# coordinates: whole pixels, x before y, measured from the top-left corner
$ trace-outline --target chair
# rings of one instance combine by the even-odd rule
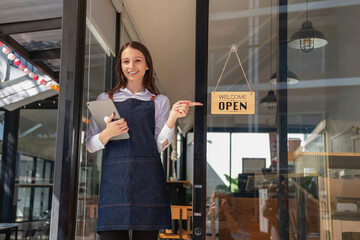
[[[161,233],[159,237],[161,238],[159,239],[181,239],[190,240],[192,231],[190,229],[190,219],[192,216],[192,211],[190,206],[171,206],[172,230],[165,230],[165,233]],[[187,226],[186,230],[183,230],[183,221],[186,220],[187,222]],[[178,228],[177,230],[177,226],[178,224]]]

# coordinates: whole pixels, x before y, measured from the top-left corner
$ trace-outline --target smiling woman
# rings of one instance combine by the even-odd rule
[[[117,61],[116,69],[118,76],[118,82],[112,90],[100,94],[97,99],[112,99],[122,119],[113,121],[114,113],[106,121],[106,128],[100,131],[95,121],[91,117],[89,134],[87,140],[87,150],[93,152],[106,148],[106,153],[103,165],[99,203],[99,214],[97,230],[100,234],[101,239],[129,239],[129,230],[133,230],[133,240],[153,240],[157,239],[159,229],[171,229],[171,221],[170,204],[162,165],[159,153],[169,146],[173,137],[176,120],[187,115],[190,106],[199,106],[203,104],[189,101],[177,101],[170,110],[170,102],[166,96],[159,94],[154,84],[153,64],[149,51],[142,43],[132,41],[126,44],[120,49]],[[119,135],[125,132],[129,133],[130,138],[121,140],[109,140],[114,136]]]

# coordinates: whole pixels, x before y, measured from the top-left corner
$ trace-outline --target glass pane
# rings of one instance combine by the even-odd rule
[[[52,162],[48,161],[46,161],[45,164],[45,170],[44,177],[43,179],[44,183],[52,183],[53,181],[53,166]]]
[[[32,168],[34,168],[34,158],[29,156],[23,155],[21,157],[21,163],[19,167],[18,165],[18,169],[20,169],[19,174],[17,181],[20,183],[31,183],[33,174],[36,171]]]
[[[18,195],[16,215],[16,221],[18,222],[25,221],[29,220],[30,212],[30,201],[31,189],[29,188],[23,187],[19,187],[18,190]]]
[[[296,205],[296,209],[288,211],[298,211],[296,219],[300,224],[295,231],[302,237],[316,236],[322,239],[359,239],[360,215],[360,175],[359,122],[360,116],[358,112],[360,70],[355,63],[360,60],[359,51],[353,49],[353,45],[360,40],[360,32],[357,21],[360,8],[360,1],[353,1],[345,3],[341,2],[329,5],[322,2],[298,4],[290,1],[288,20],[288,38],[290,39],[288,53],[288,64],[301,78],[297,87],[288,89],[288,126],[297,136],[288,135],[289,149],[289,155],[293,159],[295,176],[294,181],[300,190],[296,192],[296,203],[302,203],[304,207]],[[313,27],[318,31],[316,37],[304,38],[294,38],[297,31],[307,20],[311,21]],[[297,146],[293,148],[296,152],[291,154],[290,145]]]
[[[279,60],[279,38],[285,29],[279,27],[279,6],[277,1],[210,1],[208,83],[208,99],[207,190],[207,202],[208,210],[206,235],[210,239],[359,239],[360,221],[360,140],[359,113],[357,103],[360,99],[359,90],[360,69],[356,66],[360,59],[359,50],[352,47],[360,40],[360,31],[358,27],[358,13],[360,9],[360,1],[342,2],[288,1],[286,28],[289,38],[280,41],[287,47],[287,62],[284,68],[288,67],[287,84],[275,84]],[[255,94],[255,115],[215,114],[210,113],[211,92],[215,89],[225,64],[225,69],[216,91],[249,91],[235,52],[227,59],[232,44],[236,44],[239,57],[250,85]],[[314,29],[298,32],[301,27],[306,28],[311,24]],[[283,88],[287,91],[287,95],[277,96]],[[279,104],[288,106],[279,114]],[[277,149],[286,149],[279,155]]]
[[[56,139],[57,111],[44,109],[37,110],[27,109],[20,110],[20,117],[18,143],[17,168],[15,182],[15,192],[14,197],[16,200],[16,212],[15,221],[20,223],[19,228],[19,238],[26,239],[35,239],[48,238],[49,234],[49,229],[51,206],[53,183],[54,160]]]
[[[43,173],[44,169],[44,161],[40,159],[37,159],[36,170],[35,179],[35,183],[40,183],[44,182],[43,177],[44,171]]]
[[[49,209],[50,209],[51,202],[48,201],[51,199],[50,192],[50,188],[42,187],[44,188],[35,188],[34,191],[34,199],[33,214],[33,218],[36,219],[42,219],[48,217],[50,213]]]
[[[23,109],[20,113],[19,140],[18,138],[18,151],[21,152],[28,153],[28,155],[40,157],[43,159],[54,160],[56,141],[57,112],[57,110],[42,109],[38,110]]]
[[[276,110],[267,108],[259,104],[261,99],[272,87],[268,81],[272,73],[270,57],[271,33],[271,23],[274,27],[273,31],[276,35],[275,25],[270,17],[270,2],[262,2],[254,0],[248,1],[228,1],[224,2],[210,1],[208,80],[208,110],[207,121],[208,125],[207,144],[207,205],[209,209],[206,221],[206,231],[207,239],[270,239],[272,230],[277,232],[269,226],[275,219],[268,220],[265,209],[272,204],[277,204],[276,198],[270,199],[271,203],[267,203],[268,195],[268,188],[276,185],[277,177],[276,171],[270,174],[273,161],[276,157],[277,142],[276,135]],[[211,92],[215,91],[220,92],[238,91],[249,92],[248,80],[251,89],[255,92],[255,115],[237,114],[211,114]],[[234,52],[230,52],[232,44],[236,44],[238,57]],[[275,69],[276,56],[274,57],[273,69]],[[228,101],[232,104],[236,101]],[[271,216],[277,215],[272,212]]]
[[[86,150],[85,141],[88,131],[88,119],[90,119],[90,114],[86,106],[85,102],[96,100],[97,96],[105,90],[106,63],[108,57],[98,41],[87,27],[85,66],[84,94],[83,105],[83,113],[82,138],[79,179],[78,200],[78,204],[76,228],[76,239],[81,239],[88,238],[95,239],[96,235],[97,211],[98,199],[100,183],[100,178],[102,163],[102,157],[103,153],[101,150],[94,153],[90,153]],[[110,78],[106,80],[110,82]]]

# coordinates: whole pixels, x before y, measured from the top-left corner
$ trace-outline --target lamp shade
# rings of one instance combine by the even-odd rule
[[[274,91],[272,90],[270,90],[267,95],[263,98],[261,99],[260,104],[264,105],[270,110],[272,110],[276,108],[277,104],[277,99]]]
[[[304,52],[309,52],[313,50],[315,48],[319,48],[325,46],[328,42],[325,37],[323,33],[316,29],[312,27],[312,22],[308,20],[307,20],[302,24],[302,28],[292,35],[288,43],[288,46],[295,49],[300,49]]]
[[[290,85],[296,84],[300,81],[299,80],[296,74],[293,72],[289,70],[288,69],[287,76],[287,84]],[[277,72],[276,72],[272,74],[269,81],[273,84],[276,84],[277,82]]]

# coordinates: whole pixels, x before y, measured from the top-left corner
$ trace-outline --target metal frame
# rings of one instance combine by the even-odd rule
[[[208,42],[209,0],[196,0],[196,37],[195,60],[195,101],[202,102],[204,106],[195,108],[194,145],[194,156],[193,179],[194,183],[193,192],[193,239],[196,240],[205,239],[206,235],[206,223],[205,219],[206,215],[206,163],[207,127],[207,89],[208,53]]]
[[[288,17],[288,0],[279,0],[279,4],[278,8],[279,12],[279,32],[278,65],[278,71],[277,86],[285,86],[277,90],[278,100],[277,112],[278,118],[277,131],[278,147],[277,151],[278,159],[277,167],[278,177],[278,212],[279,216],[278,229],[279,239],[285,240],[289,239],[289,208],[288,197],[285,193],[281,181],[281,176],[284,176],[287,182],[288,176],[288,152],[287,143],[288,127],[287,96],[288,93],[287,88],[287,74],[288,70],[287,68],[288,62],[287,53]]]
[[[116,64],[117,58],[120,48],[121,31],[121,13],[116,12],[116,27],[115,32],[116,30],[115,48],[115,52],[116,56],[112,58],[111,72],[113,73],[112,76],[111,87],[115,86],[117,81],[117,74],[114,73]]]
[[[167,148],[163,151],[162,155],[163,153],[163,159],[162,157],[163,162],[163,166],[164,174],[165,179],[168,180],[168,159],[169,161],[168,154],[168,148]]]
[[[61,85],[59,97],[58,116],[57,136],[55,162],[54,183],[50,232],[50,239],[55,239],[62,240],[75,238],[76,217],[79,167],[79,161],[82,112],[82,108],[84,77],[85,53],[86,23],[86,0],[63,0],[63,7],[62,41],[61,58],[61,71],[60,73]],[[67,47],[72,45],[72,48]]]
[[[14,196],[16,167],[17,157],[17,147],[18,139],[19,119],[20,113],[19,109],[14,111],[5,111],[4,130],[3,142],[2,151],[2,162],[0,188],[0,222],[7,223],[13,222],[15,216],[13,213],[17,210],[13,208],[13,202]]]
[[[167,148],[166,155],[167,153],[166,158],[167,172],[165,172],[166,177],[170,180],[170,178],[172,175],[173,161],[171,159],[171,153],[173,149],[172,150],[172,145],[170,144]]]
[[[187,135],[183,136],[184,135],[180,134],[181,138],[181,148],[180,165],[180,175],[179,173],[180,180],[186,180],[186,176],[187,162]]]

